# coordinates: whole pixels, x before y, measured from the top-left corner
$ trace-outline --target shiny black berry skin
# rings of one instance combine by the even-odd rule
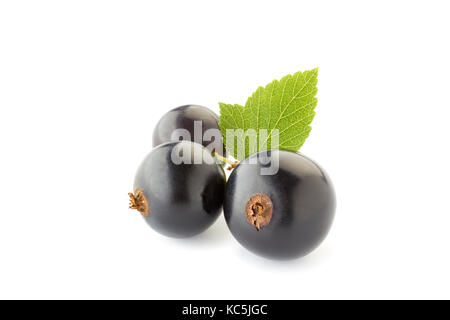
[[[193,236],[202,232],[215,222],[221,211],[223,203],[226,179],[223,168],[215,163],[215,160],[207,149],[196,143],[184,141],[163,144],[152,150],[139,167],[135,179],[134,190],[142,190],[148,203],[149,211],[145,219],[152,228],[162,234],[170,237],[181,238]],[[195,164],[194,160],[200,160],[201,164]],[[182,161],[179,155],[183,156],[187,161]],[[172,161],[173,157],[177,158],[176,162]]]
[[[172,133],[177,129],[186,129],[190,136],[190,141],[194,141],[201,144],[206,147],[211,151],[215,151],[223,156],[224,152],[224,147],[221,138],[220,130],[218,124],[218,115],[206,107],[195,105],[184,105],[171,110],[164,115],[159,121],[156,126],[153,133],[153,148],[161,144],[172,141],[178,141],[182,139],[172,137]],[[213,137],[204,137],[205,132],[210,129],[215,129],[220,137],[217,142]],[[201,121],[201,129],[197,133],[197,137],[194,129],[195,121]],[[210,145],[214,140],[217,145],[217,149]]]
[[[224,206],[224,213],[227,224],[232,234],[244,247],[254,253],[267,258],[284,260],[298,258],[311,252],[324,240],[332,224],[335,211],[335,193],[329,177],[316,163],[303,155],[286,151],[273,150],[268,152],[261,152],[251,156],[239,164],[229,178],[226,188]],[[271,202],[269,210],[271,215],[270,221],[259,228],[248,221],[246,214],[249,200],[255,195],[266,195]],[[269,166],[265,164],[268,156],[278,156],[279,162],[279,171],[273,175],[260,175],[261,169]],[[258,213],[250,210],[250,218]],[[248,163],[255,160],[259,161],[255,164]],[[263,212],[264,202],[259,209]],[[257,205],[250,208],[258,208]]]

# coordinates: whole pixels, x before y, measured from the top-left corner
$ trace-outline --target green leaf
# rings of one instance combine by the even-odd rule
[[[245,106],[220,103],[220,109],[219,126],[222,132],[226,148],[236,159],[241,160],[256,152],[275,148],[297,152],[305,141],[311,130],[310,126],[315,114],[314,108],[317,104],[317,80],[318,68],[283,77],[280,81],[274,80],[265,87],[259,87],[246,102]],[[237,130],[235,136],[226,133],[230,129]],[[267,134],[265,136],[260,129],[266,129]],[[275,143],[278,138],[278,145]]]

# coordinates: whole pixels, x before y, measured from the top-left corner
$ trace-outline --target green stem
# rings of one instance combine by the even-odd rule
[[[221,161],[230,165],[231,166],[235,165],[233,164],[235,163],[230,160],[222,156],[215,152],[213,152],[213,156],[214,156],[220,160]]]

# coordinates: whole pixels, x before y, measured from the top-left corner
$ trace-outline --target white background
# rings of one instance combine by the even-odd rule
[[[0,298],[248,298],[450,298],[450,150],[450,79],[449,4],[445,1],[192,1],[1,1],[0,12]],[[191,103],[208,106],[218,113],[218,101],[243,104],[256,87],[286,74],[319,66],[318,112],[310,136],[301,151],[321,164],[334,181],[338,203],[335,223],[326,241],[310,256],[291,262],[277,262],[261,259],[244,250],[231,236],[222,217],[206,233],[188,240],[167,239],[150,229],[138,214],[126,208],[137,165],[151,149],[151,134],[156,121],[169,109]]]

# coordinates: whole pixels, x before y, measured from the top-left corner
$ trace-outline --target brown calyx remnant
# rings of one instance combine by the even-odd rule
[[[245,212],[247,221],[255,227],[258,232],[261,228],[269,223],[272,217],[273,213],[273,205],[271,200],[266,194],[258,193],[250,197],[246,204],[246,208]]]
[[[230,171],[236,168],[239,163],[239,161],[235,161],[226,169]]]
[[[136,210],[141,213],[142,216],[147,217],[149,214],[149,207],[148,202],[143,191],[141,189],[137,188],[134,193],[128,193],[128,194],[130,198],[130,204],[129,208],[132,209]]]

